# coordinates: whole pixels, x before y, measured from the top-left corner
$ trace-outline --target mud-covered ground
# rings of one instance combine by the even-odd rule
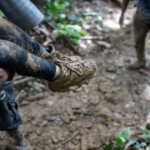
[[[92,58],[96,60],[98,68],[96,77],[91,80],[90,84],[79,89],[72,88],[69,93],[54,93],[48,90],[45,80],[43,81],[31,78],[25,78],[21,79],[17,76],[15,80],[16,98],[19,101],[20,105],[19,111],[22,117],[25,137],[26,137],[35,150],[101,150],[104,144],[109,144],[109,140],[116,136],[123,128],[130,127],[132,131],[132,134],[138,133],[139,126],[145,124],[147,121],[150,110],[150,69],[134,71],[127,69],[127,66],[134,62],[136,59],[134,48],[134,42],[132,24],[121,30],[119,29],[115,31],[110,30],[106,30],[102,24],[91,21],[84,25],[84,27],[87,31],[89,36],[99,37],[102,36],[104,40],[92,39],[81,40],[80,44],[81,48],[86,50],[86,54],[85,58]],[[104,12],[108,15],[105,16],[111,17],[115,14],[119,14],[118,9],[106,6],[104,10],[104,4],[93,0],[92,3],[85,3],[81,4],[89,11]],[[5,132],[1,132],[0,137],[0,150],[4,150],[5,146],[9,144],[10,139],[6,136]],[[146,51],[147,65],[150,63],[149,39],[147,39]],[[57,44],[57,48],[61,47],[59,50],[68,54],[74,54],[69,48],[63,48]],[[100,41],[107,42],[102,44]],[[130,12],[131,8],[127,11]]]

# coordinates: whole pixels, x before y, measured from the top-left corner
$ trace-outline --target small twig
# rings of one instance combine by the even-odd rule
[[[81,40],[103,40],[107,38],[108,37],[96,36],[84,36],[86,37],[81,37],[80,41]]]
[[[31,102],[37,101],[43,98],[44,96],[44,94],[42,93],[38,93],[40,94],[37,94],[33,96],[30,97],[29,100]]]
[[[28,98],[30,100],[28,101],[22,101],[20,104],[20,106],[25,106],[30,104],[30,102],[33,102],[41,100],[44,96],[44,94],[42,93],[40,93],[34,96],[32,96]]]
[[[62,143],[63,145],[67,143],[77,136],[77,135],[81,132],[77,131],[73,133],[73,135]]]
[[[16,86],[24,83],[29,81],[33,79],[33,77],[25,77],[25,78],[18,80],[14,81],[14,85]]]
[[[78,110],[74,110],[73,112],[77,114],[90,115],[92,115],[92,112],[85,112]]]

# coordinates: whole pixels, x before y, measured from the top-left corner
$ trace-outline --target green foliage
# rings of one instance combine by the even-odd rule
[[[130,139],[131,133],[130,129],[129,128],[125,128],[121,133],[116,139],[116,142],[119,147],[121,147]]]
[[[58,13],[70,7],[70,2],[66,0],[51,0],[49,4],[46,6],[44,10],[48,13],[49,12],[51,12],[53,16],[57,16],[60,14]]]
[[[143,148],[147,146],[147,143],[143,142],[141,144],[141,148]]]
[[[77,43],[78,41],[81,37],[81,36],[85,36],[86,35],[83,29],[78,25],[65,25],[59,24],[59,30],[58,31],[59,35],[61,35],[69,37],[70,39],[73,43]]]
[[[150,131],[146,129],[146,127],[147,126],[144,125],[140,126],[141,131],[142,129],[143,134],[139,136],[141,138],[145,141],[140,143],[136,141],[135,140],[134,146],[136,149],[145,148],[147,145],[148,144],[150,143]]]
[[[70,9],[71,9],[72,3],[72,1],[70,0],[51,0],[49,4],[42,10],[45,14],[46,16],[44,20],[45,21],[49,21],[53,22],[53,24],[58,30],[58,34],[64,36],[65,36],[70,39],[73,43],[77,43],[79,39],[83,36],[85,36],[85,32],[81,27],[80,25],[82,25],[84,21],[84,19],[80,16],[77,15],[73,13],[68,13],[67,10]]]
[[[0,14],[2,18],[6,19],[6,17],[4,13],[0,10]]]
[[[147,143],[145,142],[140,143],[136,142],[134,145],[134,146],[136,149],[145,148],[147,145]]]
[[[116,140],[118,146],[121,147],[125,144],[126,140],[122,137],[117,137]]]
[[[104,150],[115,150],[113,149],[118,150],[125,150],[125,145],[127,141],[129,141],[131,135],[131,131],[130,128],[125,128],[116,139],[116,145],[118,146],[108,146],[104,147]]]
[[[142,129],[143,134],[141,135],[139,136],[144,139],[145,142],[150,143],[150,131],[146,129],[146,126],[142,125],[144,126],[140,126],[141,131]]]
[[[145,148],[147,145],[148,144],[150,143],[150,131],[146,129],[146,127],[147,126],[144,125],[140,126],[141,131],[142,129],[143,134],[139,136],[141,138],[145,141],[140,143],[136,141],[134,143],[134,146],[136,149]]]
[[[31,29],[28,30],[24,32],[26,32],[26,33],[30,34],[31,33]]]
[[[108,146],[104,147],[104,150],[113,150],[113,147],[111,146]]]
[[[137,149],[141,148],[140,147],[140,143],[137,143],[133,146]]]
[[[85,12],[83,15],[85,16],[85,20],[92,19],[93,19],[93,15],[94,17],[94,21],[99,22],[101,22],[102,23],[104,15],[105,14],[100,13],[102,14],[100,14],[96,12]]]
[[[116,139],[116,145],[118,146],[108,146],[104,147],[104,150],[125,150],[125,146],[126,148],[130,146],[131,146],[131,145],[137,149],[144,148],[148,147],[146,146],[150,144],[150,130],[146,129],[146,127],[147,126],[143,125],[139,127],[141,128],[140,129],[142,130],[143,134],[139,136],[139,137],[143,139],[143,142],[140,143],[134,140],[130,139],[131,133],[131,132],[129,128],[125,128],[121,133]]]

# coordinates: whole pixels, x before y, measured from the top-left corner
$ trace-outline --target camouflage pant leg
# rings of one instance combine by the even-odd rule
[[[17,128],[21,123],[22,121],[20,115],[18,113],[18,109],[17,111],[18,106],[17,102],[15,100],[13,85],[13,82],[11,81],[7,81],[0,89],[0,130],[8,130]]]
[[[45,54],[46,55],[48,53],[37,41],[32,38],[27,34],[20,28],[15,25],[12,23],[6,20],[2,19],[0,19],[0,39],[10,41],[22,47],[33,54],[40,57]]]
[[[0,68],[4,68],[11,72],[15,72],[21,75],[26,76],[33,76],[31,77],[41,78],[50,81],[54,76],[56,71],[56,67],[54,63],[48,60],[42,59],[30,53],[21,47],[11,42],[3,40],[0,40]]]

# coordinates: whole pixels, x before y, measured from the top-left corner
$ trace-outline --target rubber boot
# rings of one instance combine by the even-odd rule
[[[135,70],[143,68],[145,68],[145,62],[141,61],[138,61],[128,67],[131,68],[129,69]]]
[[[138,47],[136,47],[136,51],[137,57],[138,60],[133,64],[129,66],[129,68],[135,70],[143,68],[145,68],[146,64],[145,54],[144,53],[144,49],[143,48],[141,49]]]
[[[20,126],[15,129],[9,130],[7,131],[8,135],[12,138],[12,143],[5,149],[8,150],[33,150],[30,146],[26,139],[25,139],[21,126]]]

